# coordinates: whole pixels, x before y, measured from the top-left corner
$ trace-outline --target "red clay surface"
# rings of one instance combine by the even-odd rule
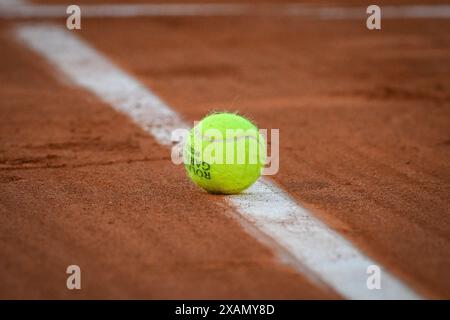
[[[226,213],[227,209],[220,199],[202,193],[187,180],[182,167],[175,168],[170,161],[169,153],[124,117],[77,88],[71,88],[55,80],[54,73],[39,59],[8,39],[2,27],[2,83],[8,83],[0,89],[2,94],[0,185],[1,195],[0,298],[67,298],[75,295],[65,288],[65,269],[69,264],[78,263],[83,271],[85,288],[76,297],[93,298],[313,298],[334,296],[313,287],[297,273],[275,261],[270,251],[251,237]]]
[[[198,120],[213,109],[237,110],[253,119],[263,128],[281,128],[281,166],[279,174],[273,177],[288,193],[410,285],[430,297],[450,298],[450,196],[450,34],[450,20],[383,21],[383,31],[369,31],[359,21],[317,22],[293,18],[240,18],[175,18],[112,20],[83,20],[83,31],[77,33],[109,58],[150,87],[189,121]],[[0,66],[1,72],[0,143],[0,298],[80,297],[126,298],[337,298],[332,292],[319,288],[287,266],[281,265],[268,249],[249,236],[232,217],[221,197],[207,195],[192,185],[186,178],[182,167],[171,165],[169,153],[129,121],[84,91],[58,80],[59,75],[41,59],[14,41],[10,24],[2,24]],[[84,289],[79,293],[67,292],[65,266],[78,263],[82,267]]]
[[[258,4],[277,3],[295,3],[331,6],[353,5],[355,6],[366,7],[372,4],[383,5],[400,5],[423,4],[429,5],[432,4],[448,4],[448,1],[444,0],[434,0],[430,1],[416,0],[379,0],[375,3],[372,1],[350,0],[331,1],[329,0],[257,0],[234,0],[232,1],[222,0],[167,0],[163,1],[159,0],[132,0],[128,1],[118,0],[80,0],[75,2],[78,4],[109,4],[114,3],[125,4],[132,4],[153,3],[157,4],[176,3],[244,3]],[[68,2],[64,0],[32,0],[27,3],[44,4],[68,4]]]

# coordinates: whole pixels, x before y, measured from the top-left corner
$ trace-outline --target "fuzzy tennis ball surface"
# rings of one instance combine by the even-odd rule
[[[215,113],[205,117],[191,130],[186,142],[183,153],[185,166],[188,176],[198,185],[210,193],[219,194],[236,194],[248,188],[260,177],[264,165],[266,154],[266,144],[264,138],[260,135],[256,126],[246,118],[232,113]]]

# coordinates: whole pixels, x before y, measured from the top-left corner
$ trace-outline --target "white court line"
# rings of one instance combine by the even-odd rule
[[[0,7],[13,6],[18,6],[27,5],[27,1],[25,0],[0,0]]]
[[[116,18],[145,17],[158,17],[173,16],[177,17],[188,16],[243,16],[247,15],[266,16],[295,16],[328,20],[356,19],[361,20],[367,18],[366,7],[330,7],[299,4],[256,5],[252,4],[108,4],[102,5],[80,5],[83,18],[111,17]],[[400,5],[398,6],[381,6],[381,19],[431,18],[440,19],[450,19],[450,5]],[[29,5],[18,2],[17,4],[0,7],[0,18],[56,18],[67,17],[65,5]],[[12,3],[16,0],[0,0]]]
[[[318,220],[309,212],[298,204],[273,183],[266,179],[260,179],[245,194],[225,197],[227,201],[248,221],[252,223],[263,233],[272,239],[289,253],[300,266],[297,270],[314,276],[346,298],[359,299],[417,299],[422,298],[382,267],[382,290],[368,290],[366,286],[366,267],[377,263],[366,256],[349,242]],[[135,122],[154,137],[160,144],[169,146],[172,129],[180,127],[185,128],[189,126],[182,121],[179,115],[140,82],[120,69],[85,42],[63,28],[44,24],[18,26],[16,34],[25,44],[44,57],[75,83],[93,93],[115,109],[129,116]]]

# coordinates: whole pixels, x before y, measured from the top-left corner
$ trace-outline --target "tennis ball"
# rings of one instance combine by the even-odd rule
[[[215,113],[205,117],[191,130],[186,140],[183,153],[184,162],[187,173],[194,183],[213,194],[236,194],[248,188],[260,177],[265,161],[266,153],[266,144],[264,138],[260,135],[257,127],[246,118],[232,113]]]

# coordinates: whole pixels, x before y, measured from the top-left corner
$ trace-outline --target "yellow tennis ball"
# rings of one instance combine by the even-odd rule
[[[183,154],[185,166],[188,176],[198,185],[210,193],[219,194],[236,194],[248,188],[260,177],[265,162],[266,152],[266,144],[264,138],[260,135],[257,127],[244,117],[231,113],[214,113],[201,120],[190,132],[185,144]]]

